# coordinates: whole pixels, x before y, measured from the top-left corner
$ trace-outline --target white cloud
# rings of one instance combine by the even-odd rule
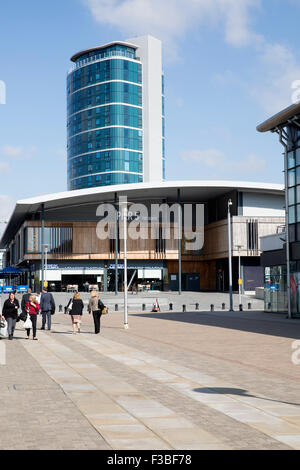
[[[191,161],[195,162],[200,163],[210,168],[217,169],[223,169],[226,164],[226,158],[224,154],[220,151],[216,149],[209,149],[207,150],[196,150],[188,151],[183,153],[183,159],[187,161]]]
[[[0,193],[0,237],[3,232],[5,228],[5,223],[4,225],[3,221],[7,221],[9,220],[14,208],[15,204],[15,202],[10,196],[6,195],[1,195]]]
[[[265,171],[267,165],[265,160],[258,157],[252,154],[244,158],[237,161],[229,158],[222,152],[217,149],[210,149],[206,150],[195,150],[184,152],[182,156],[183,160],[192,162],[201,165],[203,171],[213,171],[213,178],[219,177],[222,178],[234,175],[240,177],[244,177],[248,175],[258,175]]]
[[[221,74],[215,75],[215,79],[221,82],[233,82],[241,85],[241,89],[252,97],[266,113],[273,113],[291,104],[293,91],[291,87],[293,82],[300,79],[300,58],[292,51],[290,47],[267,40],[264,36],[256,32],[253,23],[253,13],[261,11],[263,15],[268,15],[269,2],[261,0],[81,0],[90,10],[95,20],[117,28],[123,33],[131,37],[148,34],[155,36],[162,40],[167,60],[177,59],[180,55],[178,51],[179,41],[188,34],[198,33],[203,25],[208,26],[214,30],[222,31],[225,43],[235,47],[242,47],[251,46],[254,55],[255,69],[252,74],[249,73],[247,83],[240,84],[240,78],[233,75],[231,71],[225,71],[225,75]],[[291,8],[300,5],[300,0],[289,0]],[[265,9],[261,8],[266,5]]]
[[[251,29],[250,20],[250,11],[255,7],[260,7],[261,0],[131,0],[82,0],[90,9],[95,20],[100,23],[104,23],[118,28],[123,32],[131,36],[150,34],[164,41],[167,58],[175,59],[177,52],[177,42],[179,38],[204,24],[210,24],[213,28],[221,24],[226,42],[238,47],[247,45],[260,39]]]
[[[36,147],[34,146],[27,148],[9,145],[4,146],[0,148],[0,153],[3,157],[7,158],[20,160],[29,159],[33,157],[33,156],[36,152]]]
[[[11,169],[8,164],[7,162],[0,162],[0,174],[10,172],[11,170]]]
[[[258,56],[259,68],[259,79],[256,83],[252,83],[250,87],[250,93],[259,103],[264,110],[270,114],[275,113],[292,104],[293,91],[292,86],[293,82],[300,80],[300,60],[294,53],[285,46],[277,43],[271,44],[266,42]]]

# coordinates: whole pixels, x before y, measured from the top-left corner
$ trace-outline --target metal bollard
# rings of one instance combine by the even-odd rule
[[[199,310],[199,303],[196,303],[195,305],[195,309],[198,310]]]
[[[251,310],[251,303],[248,303],[248,309]]]
[[[239,311],[243,311],[243,306],[241,303],[239,306]]]
[[[212,303],[210,307],[211,308],[211,312],[214,312],[214,306]]]
[[[186,305],[181,306],[183,307],[183,312],[186,312]]]
[[[222,310],[225,310],[226,308],[226,304],[224,303],[222,303]]]
[[[118,304],[115,304],[115,311],[118,312],[119,310]]]
[[[146,309],[146,304],[142,304],[142,311],[145,311]]]
[[[173,305],[171,302],[169,305],[169,311],[173,311]]]
[[[63,311],[63,307],[60,303],[59,308],[59,312],[62,312]]]

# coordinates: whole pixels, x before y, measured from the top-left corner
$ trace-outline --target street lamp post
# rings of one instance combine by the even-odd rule
[[[239,283],[238,281],[239,287],[239,305],[241,305],[242,301],[241,302],[242,288],[241,270],[241,258],[240,251],[242,247],[241,245],[237,245],[238,252],[239,268]]]
[[[229,305],[230,303],[229,311],[232,312],[233,310],[233,302],[232,283],[232,253],[231,232],[231,217],[230,208],[232,205],[232,201],[230,198],[228,201],[228,250],[229,270]]]
[[[120,200],[120,204],[122,208],[123,228],[123,232],[124,254],[124,328],[128,330],[128,294],[127,271],[127,216],[128,218],[127,198],[123,199],[121,196]]]

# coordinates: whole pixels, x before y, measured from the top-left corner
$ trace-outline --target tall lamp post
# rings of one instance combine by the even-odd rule
[[[241,302],[242,288],[241,270],[241,257],[240,250],[242,249],[242,245],[237,245],[236,247],[238,250],[239,269],[239,282],[238,280],[239,288],[239,305],[241,305],[242,301]]]
[[[233,304],[232,283],[232,252],[231,231],[231,215],[230,208],[232,205],[232,201],[230,198],[228,201],[228,250],[229,270],[229,302],[230,306],[229,309],[230,312],[234,311],[233,308]]]
[[[119,203],[121,207],[122,211],[123,225],[123,232],[124,254],[124,329],[128,329],[128,293],[127,270],[127,229],[128,205],[127,198],[125,198],[121,197]]]

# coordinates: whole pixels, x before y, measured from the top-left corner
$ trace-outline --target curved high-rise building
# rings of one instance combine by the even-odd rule
[[[164,179],[164,98],[161,56],[161,42],[150,35],[125,42],[114,42],[75,54],[71,59],[75,63],[67,78],[67,117],[68,153],[68,190],[116,184],[158,181]]]

